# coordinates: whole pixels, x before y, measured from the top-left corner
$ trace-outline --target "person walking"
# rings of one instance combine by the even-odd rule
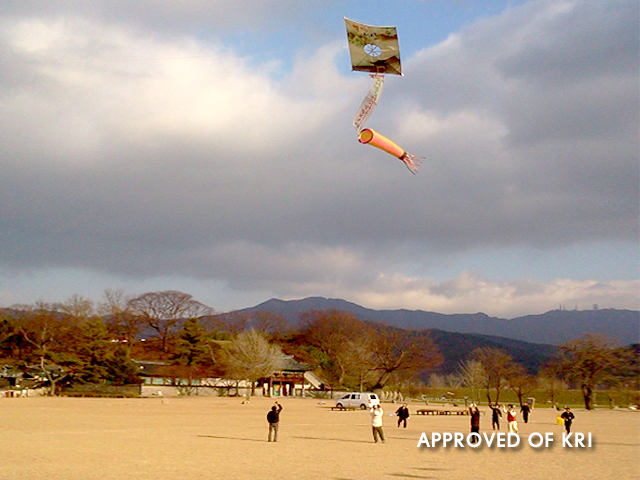
[[[570,411],[570,407],[566,406],[565,407],[565,411],[560,415],[563,420],[564,420],[564,424],[567,434],[571,433],[570,432],[573,419],[575,419],[575,415]]]
[[[480,413],[477,404],[472,404],[469,409],[469,411],[471,418],[471,433],[477,433],[479,436],[480,424]],[[478,438],[480,437],[472,436],[471,443],[476,443],[481,440]]]
[[[521,406],[521,410],[523,418],[524,423],[528,423],[529,415],[531,411],[531,410],[530,406],[526,403],[525,404]]]
[[[399,428],[402,422],[404,428],[408,427],[407,426],[407,419],[409,418],[410,414],[409,415],[409,410],[406,403],[404,403],[395,413],[398,417],[398,426]]]
[[[372,430],[374,442],[377,443],[379,438],[383,444],[385,440],[383,429],[383,418],[384,412],[380,405],[375,405],[370,409]]]
[[[498,403],[496,403],[495,406],[489,405],[492,411],[492,426],[493,430],[500,430],[500,417],[502,417],[502,412],[500,407]]]
[[[279,419],[279,415],[283,408],[277,401],[271,408],[267,415],[267,419],[269,426],[268,438],[268,442],[277,442],[278,437]]]

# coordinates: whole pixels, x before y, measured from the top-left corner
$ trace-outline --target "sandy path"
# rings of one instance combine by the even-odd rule
[[[283,399],[279,443],[267,443],[266,415],[272,400],[258,397],[245,406],[236,398],[116,399],[32,398],[0,398],[0,480],[178,479],[250,479],[254,478],[354,480],[361,479],[447,479],[451,478],[514,479],[574,479],[640,478],[640,413],[623,411],[577,411],[573,430],[592,434],[593,448],[562,448],[562,427],[555,424],[556,411],[535,409],[529,424],[520,424],[521,444],[520,448],[416,448],[422,432],[469,432],[469,418],[454,416],[415,416],[417,405],[410,405],[411,416],[408,429],[398,429],[389,414],[396,410],[396,405],[384,405],[386,444],[373,444],[367,412],[335,412],[311,399]],[[553,432],[555,441],[551,448],[532,448],[526,441],[531,432]],[[491,427],[488,413],[482,417],[482,433]]]

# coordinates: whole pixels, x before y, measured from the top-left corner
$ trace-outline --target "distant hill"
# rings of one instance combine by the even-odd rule
[[[334,309],[349,312],[361,320],[377,322],[400,328],[416,330],[433,329],[445,332],[475,334],[494,337],[499,337],[537,344],[558,345],[587,333],[601,333],[619,341],[621,345],[640,343],[640,311],[607,309],[597,310],[553,310],[540,315],[532,315],[509,319],[490,317],[483,313],[450,315],[416,310],[373,310],[339,299],[329,299],[321,297],[310,297],[304,299],[287,301],[272,299],[257,306],[236,311],[243,313],[250,313],[258,311],[269,311],[282,317],[294,325],[298,325],[301,313],[313,310],[325,310]]]
[[[477,348],[488,347],[501,349],[510,355],[514,360],[522,365],[531,373],[535,372],[551,357],[558,351],[558,347],[552,345],[536,344],[506,338],[475,334],[446,332],[441,330],[430,330],[429,335],[436,345],[444,360],[443,364],[438,368],[436,372],[446,374],[455,372],[459,367],[460,363],[468,359],[471,352]]]

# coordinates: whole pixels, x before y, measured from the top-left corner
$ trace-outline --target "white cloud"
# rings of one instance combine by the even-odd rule
[[[547,283],[539,282],[521,278],[510,281],[501,281],[482,277],[474,272],[463,272],[460,276],[441,282],[397,275],[389,277],[381,276],[372,288],[366,292],[349,292],[349,300],[377,309],[392,309],[401,308],[431,311],[448,314],[481,312],[501,318],[511,318],[532,314],[538,314],[561,307],[571,309],[590,309],[595,305],[604,308],[639,309],[640,305],[638,294],[640,287],[640,280],[602,282],[591,280],[578,281],[570,279],[560,279]]]

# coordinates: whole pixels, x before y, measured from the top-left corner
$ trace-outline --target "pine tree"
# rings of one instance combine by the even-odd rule
[[[172,357],[179,365],[194,366],[200,363],[205,363],[209,358],[208,337],[206,332],[201,326],[197,318],[190,318],[184,325],[182,329],[179,333],[174,352]]]

